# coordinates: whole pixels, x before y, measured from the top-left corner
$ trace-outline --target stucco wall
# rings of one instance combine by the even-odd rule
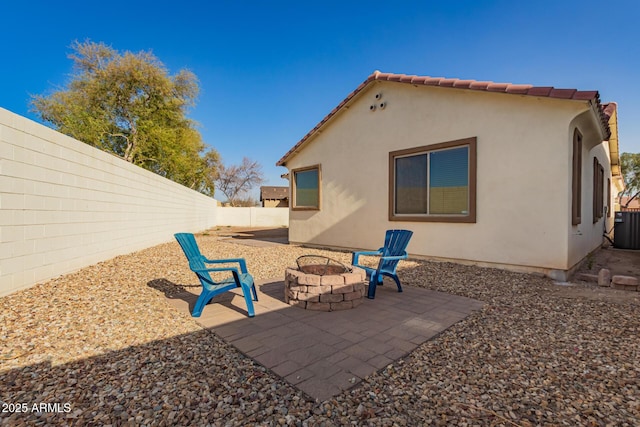
[[[291,211],[289,237],[292,242],[351,248],[377,248],[382,244],[385,229],[406,228],[415,232],[408,249],[413,255],[510,266],[515,269],[552,270],[565,270],[569,267],[570,201],[570,171],[569,128],[573,119],[588,109],[586,103],[531,97],[379,82],[360,94],[350,106],[334,117],[329,125],[286,164],[289,169],[322,164],[322,211]],[[477,137],[477,222],[471,224],[388,221],[389,180],[388,167],[390,151],[439,143],[470,137]],[[387,108],[372,111],[368,107],[375,102],[375,94],[381,94]],[[589,183],[585,176],[584,191]]]
[[[216,224],[216,200],[198,193],[6,110],[0,110],[0,296],[8,293],[109,258],[172,240],[175,232],[192,232],[204,230]]]
[[[217,221],[216,225],[223,226],[261,227],[281,227],[288,226],[289,218],[289,210],[284,208],[252,207],[219,207],[217,211]]]
[[[594,223],[593,200],[594,195],[593,176],[593,159],[597,158],[604,171],[604,186],[603,191],[604,205],[609,207],[612,212],[616,195],[615,186],[611,190],[610,198],[607,202],[607,179],[611,179],[611,160],[607,142],[602,143],[598,134],[592,127],[592,123],[589,116],[589,112],[585,112],[574,119],[570,126],[572,138],[574,128],[579,129],[583,136],[582,159],[582,187],[581,224],[570,226],[569,236],[568,268],[575,266],[587,255],[603,243],[604,239],[603,235],[611,230],[614,224],[614,215],[609,216],[605,215]],[[569,159],[571,159],[572,144],[569,144]],[[571,179],[571,168],[569,168],[569,179]],[[571,200],[571,190],[567,197]]]

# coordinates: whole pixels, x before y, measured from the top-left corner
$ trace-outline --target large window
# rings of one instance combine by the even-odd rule
[[[293,200],[292,209],[297,210],[320,210],[320,192],[321,174],[319,165],[314,166],[292,170],[292,188]]]
[[[476,222],[475,204],[476,166],[476,137],[461,140],[397,151],[390,153],[390,185],[389,220],[408,221]]]

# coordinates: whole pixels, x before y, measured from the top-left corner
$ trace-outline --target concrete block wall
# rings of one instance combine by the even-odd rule
[[[113,257],[172,240],[174,232],[198,232],[216,225],[217,201],[124,161],[119,158],[68,137],[30,120],[0,108],[0,296]]]
[[[289,223],[289,208],[283,208],[249,207],[219,207],[217,211],[217,225],[222,226],[259,227],[287,227]]]

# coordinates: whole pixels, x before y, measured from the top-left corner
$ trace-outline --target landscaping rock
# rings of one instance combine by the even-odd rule
[[[604,268],[599,271],[598,276],[598,285],[601,286],[606,287],[610,286],[611,282],[611,273],[609,269],[604,269]]]
[[[69,412],[0,412],[1,426],[44,425],[81,425],[343,426],[420,426],[424,425],[519,426],[633,426],[640,425],[640,315],[640,293],[597,287],[598,299],[578,292],[585,286],[558,287],[550,279],[494,269],[424,261],[402,261],[397,269],[403,287],[414,286],[483,300],[485,307],[409,353],[399,345],[389,347],[388,360],[370,360],[382,369],[364,378],[358,385],[322,402],[313,401],[291,384],[220,339],[215,332],[201,328],[189,315],[181,314],[167,303],[165,298],[200,286],[175,241],[116,258],[0,298],[0,400],[4,403],[70,404]],[[199,235],[198,242],[203,254],[223,258],[246,257],[249,270],[257,281],[274,278],[284,279],[284,271],[301,255],[313,253],[350,263],[350,253],[323,251],[295,246],[253,247]],[[327,357],[327,363],[349,364],[349,350]],[[304,367],[287,367],[293,382],[305,381]],[[625,294],[623,299],[605,299],[600,294]]]
[[[612,286],[617,289],[620,289],[632,291],[636,291],[638,287],[638,279],[634,277],[628,276],[619,275],[615,275],[612,279]]]

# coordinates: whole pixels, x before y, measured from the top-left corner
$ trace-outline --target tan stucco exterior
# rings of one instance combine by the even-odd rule
[[[286,199],[283,200],[279,199],[264,199],[262,202],[262,207],[276,207],[280,208],[284,207],[288,207],[288,200]]]
[[[590,101],[569,100],[375,81],[359,93],[293,153],[286,158],[286,167],[290,170],[318,164],[322,166],[321,209],[314,211],[290,211],[290,242],[317,246],[376,249],[381,245],[385,229],[404,228],[415,231],[407,251],[414,256],[505,267],[516,270],[541,272],[562,279],[582,259],[601,244],[607,216],[594,224],[592,220],[593,156],[605,167],[605,182],[611,178],[611,164],[607,142]],[[389,152],[473,137],[477,138],[477,217],[475,223],[389,221],[388,212],[389,186]],[[582,173],[582,223],[576,226],[571,225],[571,184],[572,138],[575,127],[583,134]],[[371,105],[380,105],[382,100],[384,108],[371,109]]]

